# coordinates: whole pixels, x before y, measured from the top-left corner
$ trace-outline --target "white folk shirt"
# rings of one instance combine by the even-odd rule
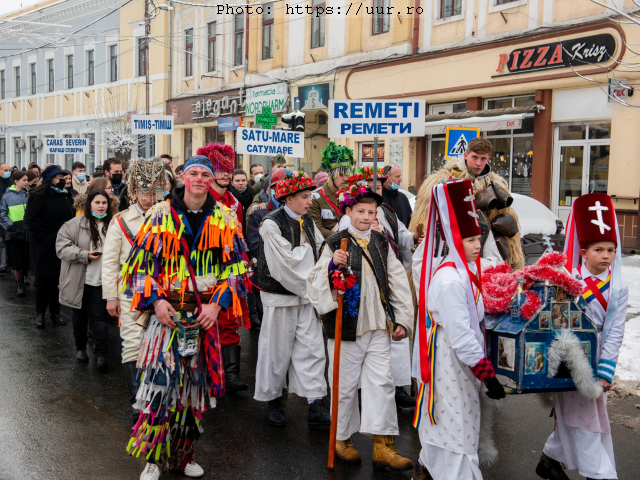
[[[374,273],[367,261],[363,257],[360,290],[361,297],[356,332],[356,336],[360,336],[369,331],[386,330],[387,313],[380,299],[380,293]],[[394,310],[396,323],[405,327],[408,336],[411,335],[414,311],[410,289],[406,273],[402,265],[391,248],[388,248],[387,271],[389,286],[389,300]],[[330,287],[328,268],[334,253],[326,246],[318,262],[309,275],[307,282],[309,297],[319,315],[323,315],[337,309],[337,292]],[[369,243],[371,230],[363,232],[350,227],[349,232],[355,238]]]
[[[275,294],[262,291],[260,296],[264,305],[271,306],[286,306],[303,305],[309,303],[306,280],[315,262],[312,247],[304,231],[300,232],[300,246],[293,248],[292,244],[281,235],[280,229],[274,221],[266,218],[259,229],[259,233],[264,242],[263,247],[270,274],[273,278],[294,295],[287,295]],[[314,224],[315,243],[318,253],[324,240],[323,236]],[[285,211],[291,218],[298,219],[302,217],[285,206]]]

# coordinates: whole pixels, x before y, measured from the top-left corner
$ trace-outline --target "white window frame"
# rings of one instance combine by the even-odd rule
[[[107,60],[107,69],[108,79],[106,83],[113,83],[118,82],[119,78],[120,70],[120,56],[119,45],[116,43],[112,43],[107,45],[107,50],[106,54]],[[115,46],[116,52],[116,79],[112,81],[112,75],[111,52],[111,48]]]
[[[441,0],[434,0],[434,13],[433,26],[436,26],[444,24],[463,20],[465,19],[466,3],[467,0],[462,0],[461,11],[460,15],[455,15],[445,18],[441,18]]]
[[[529,0],[516,0],[508,3],[502,4],[497,4],[497,0],[491,0],[489,7],[489,13],[493,13],[505,10],[522,6],[527,4]]]

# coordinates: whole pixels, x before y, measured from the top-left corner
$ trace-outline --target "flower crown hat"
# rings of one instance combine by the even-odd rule
[[[339,207],[342,213],[345,213],[347,207],[353,207],[361,198],[375,198],[378,207],[384,202],[382,197],[368,187],[367,181],[361,179],[347,184],[337,192],[337,194],[339,201]]]
[[[294,172],[287,169],[285,178],[281,180],[277,183],[275,197],[280,202],[288,196],[294,194],[307,190],[312,190],[316,189],[316,183],[302,171],[298,172]]]
[[[353,184],[362,181],[367,182],[373,180],[373,167],[366,165],[355,170],[353,175],[348,178],[346,182],[348,184]],[[377,180],[384,184],[388,178],[384,174],[382,169],[378,167],[377,172]]]
[[[325,172],[327,172],[331,178],[336,178],[334,177],[347,174],[352,171],[354,164],[353,150],[347,147],[338,145],[331,140],[322,152],[322,166]]]
[[[235,154],[232,145],[212,144],[207,145],[207,146],[199,148],[196,153],[199,156],[205,156],[210,160],[214,171],[219,171],[228,173],[232,173],[235,169]]]

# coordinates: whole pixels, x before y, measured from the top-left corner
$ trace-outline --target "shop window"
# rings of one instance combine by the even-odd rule
[[[244,15],[236,15],[234,21],[235,25],[234,32],[234,59],[233,66],[241,66],[243,63],[243,50],[244,28]]]
[[[22,150],[19,144],[18,140],[20,140],[19,136],[18,138],[14,138],[14,165],[20,167],[21,165],[21,154]]]
[[[29,151],[30,158],[29,161],[31,163],[37,163],[37,150],[35,144],[37,137],[33,136],[35,137],[28,137],[28,142],[30,150]]]
[[[75,158],[74,154],[65,154],[64,157],[64,168],[69,171],[73,170],[72,169],[72,166],[75,160]],[[72,138],[74,137],[70,134],[67,134],[63,135],[63,138]]]
[[[588,138],[591,140],[606,139],[610,139],[611,129],[611,123],[605,124],[589,124],[589,131]]]
[[[185,30],[185,76],[189,77],[193,76],[193,28]]]
[[[442,167],[446,163],[445,154],[445,144],[446,134],[438,134],[430,136],[429,147],[430,168],[429,173],[433,173]],[[466,112],[466,102],[458,102],[454,103],[429,105],[429,115],[437,115]]]
[[[7,163],[6,146],[6,138],[0,138],[0,163]]]
[[[372,25],[372,32],[374,35],[389,32],[390,26],[390,20],[391,16],[388,12],[390,7],[390,0],[374,0],[373,16]]]
[[[274,3],[270,3],[264,5],[264,11],[262,19],[263,23],[262,32],[262,60],[273,58],[273,39],[274,17]]]
[[[488,139],[492,144],[492,156],[489,163],[493,172],[499,174],[509,183],[511,192],[531,197],[533,152],[533,126],[534,122],[533,113],[524,118],[520,129],[499,130],[486,132],[483,137]],[[535,97],[531,95],[526,96],[489,99],[484,102],[487,110],[495,109],[532,106],[535,102]]]
[[[564,126],[559,126],[559,141],[568,140],[584,140],[586,137],[586,125],[568,125]]]
[[[206,128],[205,129],[205,145],[207,145],[213,143],[219,143],[218,140],[218,128],[216,127],[208,127]],[[220,143],[224,143],[224,136],[222,136],[222,142]]]
[[[207,72],[213,72],[216,70],[215,61],[216,39],[217,26],[216,22],[212,22],[208,24],[207,29]]]
[[[46,154],[45,159],[46,164],[51,164],[55,163],[55,154]],[[47,138],[54,138],[54,136],[52,135],[46,135],[45,137],[44,135],[45,142]]]
[[[185,129],[184,132],[184,159],[185,161],[192,156],[192,130],[190,129]]]
[[[359,143],[360,164],[369,163],[373,164],[374,160],[374,146],[373,142]],[[385,145],[384,141],[379,141],[378,148],[377,157],[379,168],[382,168],[385,156]]]
[[[311,34],[311,48],[323,47],[325,44],[325,20],[326,0],[312,0],[313,12]],[[320,14],[317,12],[323,12]]]
[[[462,0],[440,0],[440,18],[447,18],[458,15],[462,14]]]
[[[88,133],[83,135],[83,137],[88,139],[89,149],[89,153],[85,154],[84,162],[86,167],[87,172],[93,172],[95,165],[95,133]]]
[[[146,149],[146,139],[147,135],[138,135],[137,143],[138,147],[138,156],[141,157],[150,158],[155,156],[155,135],[149,135],[149,153],[147,156]]]

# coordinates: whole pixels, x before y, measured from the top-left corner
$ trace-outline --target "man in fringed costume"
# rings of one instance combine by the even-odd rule
[[[309,214],[325,239],[331,235],[338,231],[338,224],[342,214],[339,208],[339,203],[337,195],[337,191],[343,186],[346,180],[351,173],[354,163],[353,151],[347,147],[338,145],[333,142],[329,142],[327,146],[322,152],[322,166],[325,172],[329,175],[329,179],[322,189],[318,190],[312,194],[313,203],[309,209]]]
[[[489,162],[493,148],[487,139],[477,138],[470,141],[464,156],[464,161],[450,160],[443,167],[426,178],[419,190],[409,230],[416,231],[418,224],[426,225],[432,186],[452,178],[472,179],[481,223],[487,226],[487,237],[483,231],[483,267],[495,265],[503,260],[510,264],[516,270],[524,266],[524,256],[521,243],[521,237],[518,227],[518,218],[514,209],[510,207],[513,200],[509,192],[508,181],[492,171]]]
[[[241,302],[243,316],[237,316],[232,312],[228,311],[220,313],[218,321],[224,363],[226,392],[231,393],[248,390],[248,384],[240,378],[240,369],[241,341],[238,330],[244,323],[244,328],[250,328],[250,318],[246,299],[242,297]],[[235,155],[232,145],[210,144],[197,150],[197,155],[207,156],[215,167],[215,175],[209,192],[217,203],[224,205],[237,216],[241,230],[244,223],[242,206],[227,188],[230,184],[232,174],[235,168]]]
[[[227,207],[215,201],[209,191],[216,171],[227,169],[223,162],[212,163],[206,156],[193,156],[184,165],[184,187],[173,190],[171,201],[158,203],[147,214],[145,222],[136,236],[129,256],[122,269],[123,291],[131,297],[133,308],[151,314],[137,359],[139,387],[136,406],[142,410],[127,449],[135,456],[143,455],[147,463],[140,480],[157,480],[163,467],[178,470],[191,477],[201,476],[205,472],[194,461],[194,446],[202,431],[200,424],[204,410],[215,407],[215,398],[224,394],[224,375],[217,320],[220,310],[228,310],[235,316],[241,316],[240,297],[246,297],[244,254],[247,250],[237,218]]]
[[[131,162],[127,182],[127,190],[133,202],[131,206],[115,215],[107,232],[102,263],[102,282],[103,298],[107,300],[107,310],[111,316],[119,317],[120,333],[122,340],[122,360],[131,403],[135,404],[137,391],[136,378],[137,370],[136,363],[143,333],[142,327],[136,322],[139,314],[131,309],[131,300],[120,289],[119,280],[122,267],[130,254],[134,239],[144,221],[146,213],[151,207],[163,198],[163,190],[165,182],[164,163],[161,158],[147,159],[140,158]],[[140,412],[134,408],[133,413],[136,420]]]

